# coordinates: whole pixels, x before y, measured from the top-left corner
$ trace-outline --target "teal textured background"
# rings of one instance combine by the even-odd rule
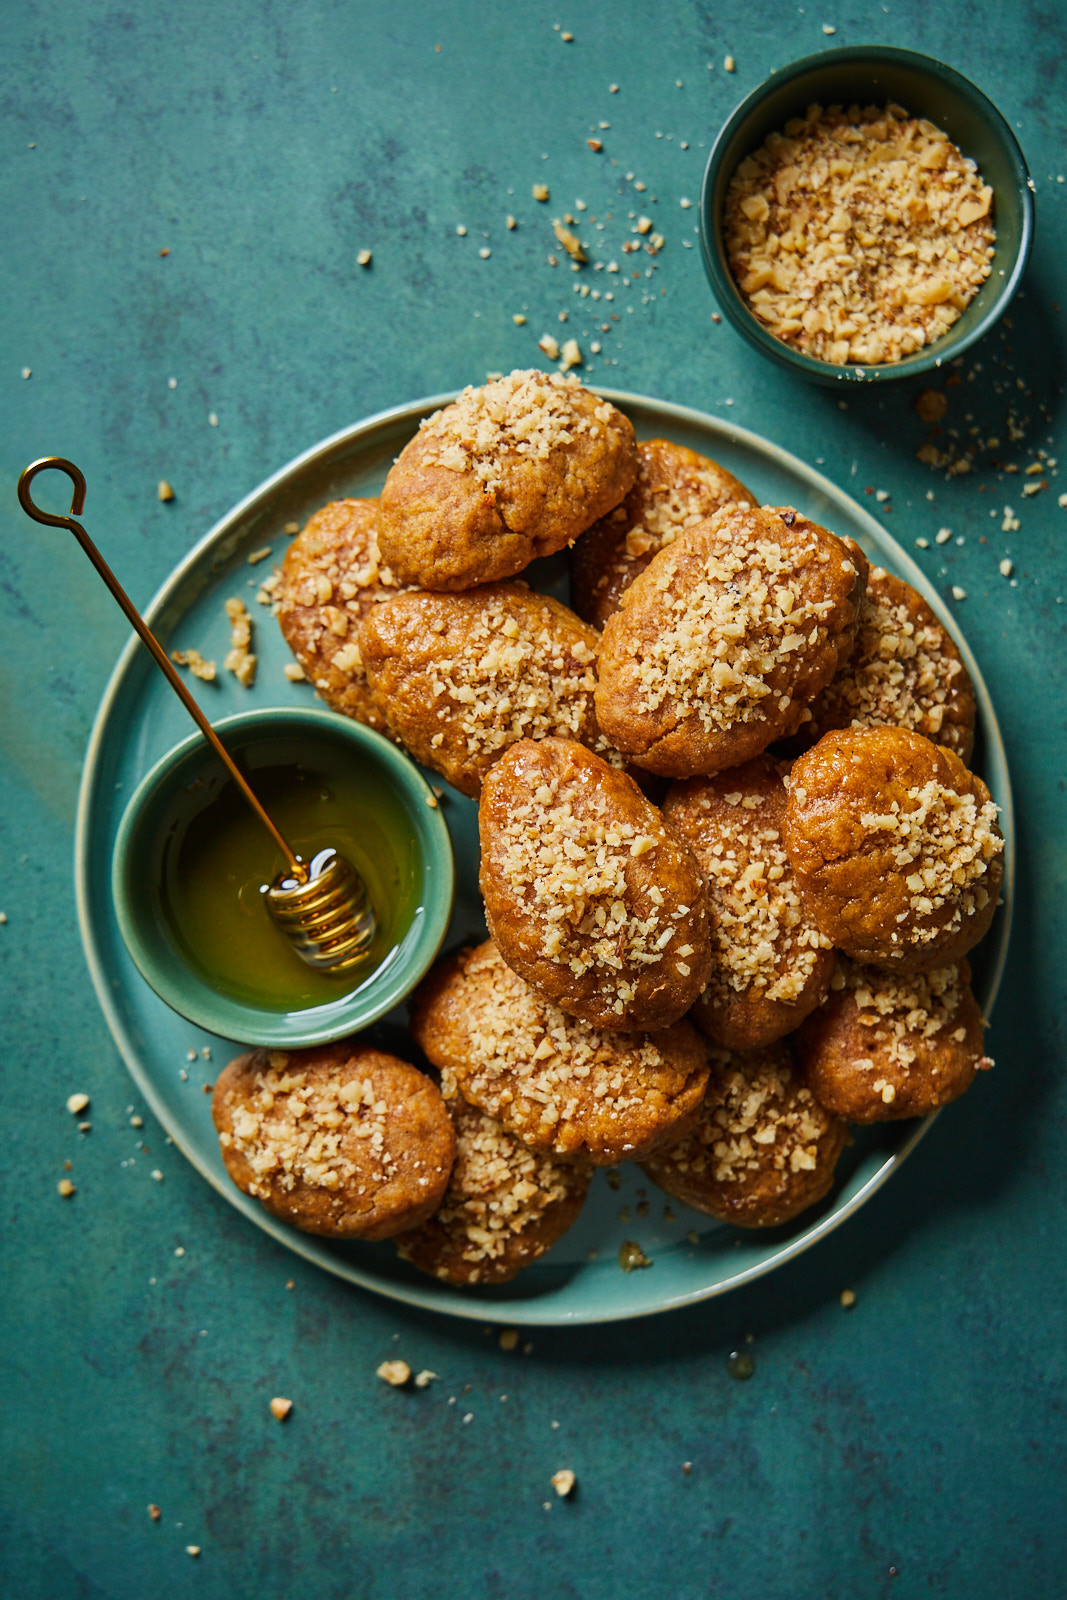
[[[659,4],[345,3],[118,4],[8,4],[3,61],[0,587],[2,1113],[0,1587],[18,1600],[149,1596],[492,1600],[822,1596],[1060,1596],[1065,1563],[1064,878],[1066,470],[1030,498],[1021,492],[1034,451],[1063,449],[1067,135],[1061,87],[1067,16],[1055,6],[872,4],[728,7],[699,0]],[[18,471],[37,454],[69,454],[89,479],[85,523],[140,605],[224,510],[304,447],[369,412],[539,360],[538,336],[577,336],[592,380],[725,415],[811,461],[877,511],[952,603],[995,697],[1016,785],[1020,877],[1012,955],[989,1039],[998,1066],[941,1119],[898,1177],[834,1236],[772,1277],[703,1307],[630,1325],[535,1331],[508,1354],[484,1328],[399,1307],[333,1282],[258,1233],[204,1184],[145,1116],[96,1006],[75,926],[70,850],[80,765],[97,704],[126,635],[122,620],[68,536],[28,524],[13,499]],[[1000,438],[951,481],[915,458],[928,433],[911,405],[920,383],[839,397],[770,370],[712,312],[694,233],[702,164],[719,125],[768,70],[814,50],[868,40],[940,55],[991,95],[1018,134],[1034,177],[1038,225],[1032,264],[1009,319],[954,371],[940,447]],[[607,301],[580,300],[549,223],[569,208],[600,257],[653,266],[619,251],[632,211],[650,214],[667,241],[653,271]],[[426,1391],[394,1392],[373,1376],[390,1355],[441,1374]],[[92,1132],[80,1136],[63,1103],[75,1089],[90,1093]],[[747,1337],[756,1372],[739,1384],[726,1358]],[[573,1500],[558,1502],[548,1479],[562,1465],[578,1473]],[[284,1426],[267,1411],[275,1393],[295,1401]],[[68,1159],[77,1195],[56,1195]]]

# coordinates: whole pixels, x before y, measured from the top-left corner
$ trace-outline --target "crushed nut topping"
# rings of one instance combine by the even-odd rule
[[[252,619],[241,599],[231,598],[225,601],[225,611],[231,627],[231,647],[224,660],[223,667],[233,673],[244,687],[249,688],[254,684],[257,666],[257,657],[250,649],[252,634]]]
[[[910,118],[899,106],[852,108],[812,106],[741,163],[728,189],[724,215],[727,251],[732,272],[749,307],[777,338],[810,356],[835,364],[876,364],[901,359],[940,337],[955,322],[989,274],[995,236],[991,214],[993,191],[944,133],[927,120]]]
[[[534,369],[517,371],[481,387],[467,386],[454,403],[432,414],[420,424],[420,431],[435,441],[436,448],[424,457],[425,463],[460,473],[472,470],[490,493],[502,489],[501,455],[513,454],[533,460],[548,460],[555,451],[586,431],[595,438],[599,427],[610,423],[614,409],[606,403],[597,404],[591,419],[578,412],[569,398],[579,383],[558,373],[546,374]]]
[[[783,1173],[815,1170],[818,1158],[818,1142],[827,1129],[827,1116],[807,1088],[797,1084],[785,1052],[774,1050],[731,1055],[727,1052],[712,1052],[713,1068],[699,1123],[694,1135],[670,1155],[680,1173],[700,1175],[710,1167],[715,1182],[724,1184],[743,1183],[751,1175],[772,1168]]]
[[[881,1047],[886,1064],[906,1070],[917,1060],[917,1045],[948,1031],[958,1043],[953,1026],[967,987],[960,965],[954,963],[923,973],[905,976],[855,964],[839,956],[839,976],[835,973],[834,988],[850,992],[871,1047]],[[852,1067],[864,1071],[874,1071],[873,1057],[853,1058]],[[886,1082],[872,1085],[884,1097]]]

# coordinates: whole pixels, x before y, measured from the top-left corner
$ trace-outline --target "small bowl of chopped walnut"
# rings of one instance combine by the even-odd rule
[[[1032,184],[1021,149],[1003,117],[974,84],[938,60],[896,48],[869,46],[820,53],[774,73],[742,102],[721,130],[707,163],[701,201],[701,240],[706,271],[722,312],[749,343],[779,364],[820,383],[869,382],[922,374],[961,354],[987,331],[1004,311],[1020,281],[1032,241],[1034,212]]]

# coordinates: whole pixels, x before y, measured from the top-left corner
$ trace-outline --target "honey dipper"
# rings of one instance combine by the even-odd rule
[[[56,455],[35,460],[20,475],[17,493],[25,513],[39,523],[71,530],[171,686],[288,863],[263,893],[270,915],[302,960],[315,967],[340,973],[358,965],[369,952],[377,921],[363,881],[348,861],[331,847],[318,852],[309,865],[296,855],[276,827],[163,650],[76,517],[83,511],[86,489],[85,477],[74,463]],[[70,515],[55,515],[39,509],[29,492],[35,476],[50,468],[66,473],[73,486]]]

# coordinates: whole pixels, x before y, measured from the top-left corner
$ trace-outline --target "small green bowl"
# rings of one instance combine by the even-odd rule
[[[1004,312],[1019,283],[1031,248],[1034,222],[1033,185],[1021,150],[1008,124],[986,96],[958,72],[934,58],[891,47],[862,46],[811,55],[773,74],[741,103],[723,127],[710,154],[703,182],[700,217],[702,251],[706,272],[724,316],[753,347],[782,367],[823,384],[880,382],[923,374],[953,359],[981,338]],[[944,130],[965,156],[971,157],[994,192],[995,252],[988,279],[951,329],[931,345],[894,363],[837,366],[800,353],[773,336],[748,308],[731,273],[722,238],[722,218],[727,188],[740,162],[762,145],[767,136],[811,105],[885,105],[891,101]]]
[[[405,998],[427,971],[442,943],[451,916],[455,875],[450,833],[430,788],[417,766],[388,739],[358,723],[314,707],[256,710],[221,720],[216,729],[256,792],[275,769],[298,766],[303,772],[331,772],[367,802],[368,817],[384,819],[393,859],[375,882],[381,898],[385,881],[401,884],[395,913],[376,905],[379,915],[396,915],[387,953],[363,976],[358,968],[348,984],[335,980],[308,1002],[272,1004],[202,963],[168,910],[168,899],[184,879],[178,865],[185,831],[231,781],[205,740],[197,733],[164,756],[139,784],[120,823],[113,860],[112,889],[119,927],[131,957],[152,988],[177,1013],[222,1038],[246,1045],[295,1048],[337,1040],[372,1024]],[[375,833],[374,854],[367,857],[362,870],[375,899],[374,871],[390,850],[381,848],[386,835]],[[253,899],[252,917],[262,916],[267,938],[285,939]],[[305,970],[295,954],[291,956],[298,984]],[[248,808],[248,829],[263,827]],[[284,948],[279,959],[287,964],[291,953]]]

